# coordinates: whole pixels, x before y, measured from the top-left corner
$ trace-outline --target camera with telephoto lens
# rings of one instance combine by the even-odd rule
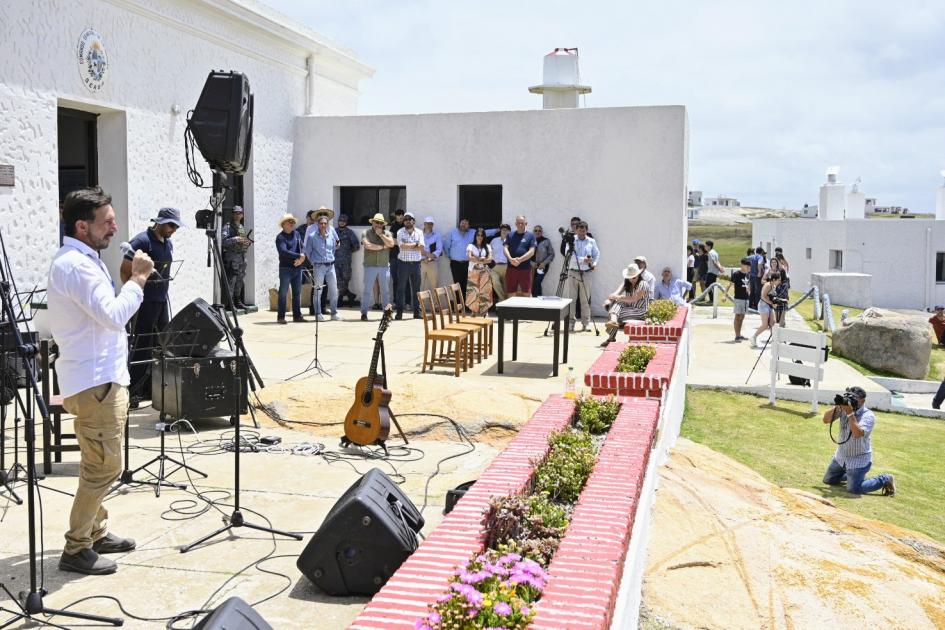
[[[859,402],[858,396],[851,392],[847,392],[835,395],[833,403],[838,406],[849,406],[855,409]]]
[[[561,235],[564,242],[569,244],[573,244],[575,237],[575,233],[569,230],[565,230],[563,227],[559,227],[558,231]]]

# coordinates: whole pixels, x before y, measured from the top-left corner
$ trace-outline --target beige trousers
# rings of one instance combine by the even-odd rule
[[[106,536],[108,513],[101,503],[112,484],[120,475],[122,468],[122,453],[121,448],[124,424],[128,412],[129,400],[127,388],[116,383],[109,383],[90,388],[64,399],[63,406],[70,413],[76,416],[74,423],[76,436],[81,452],[78,488],[75,494],[70,515],[69,530],[66,534],[65,553],[75,554],[92,546],[93,542]]]
[[[502,301],[508,298],[506,287],[506,278],[507,264],[503,263],[497,263],[494,267],[490,269],[490,274],[492,279],[493,287],[497,297],[497,301]]]
[[[583,288],[581,285],[581,275],[579,271],[575,270],[569,270],[565,284],[563,297],[572,299],[570,306],[570,319],[573,323],[576,319],[576,304],[580,299],[582,324],[586,325],[589,323],[591,314],[590,299],[590,293],[592,289],[592,280],[593,272],[584,272],[583,277]]]
[[[438,259],[431,261],[421,260],[421,291],[434,291],[438,286],[437,281],[438,283],[437,271]]]

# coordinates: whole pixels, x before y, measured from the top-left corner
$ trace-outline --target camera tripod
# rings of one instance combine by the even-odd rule
[[[561,271],[559,275],[559,281],[555,293],[558,298],[562,298],[565,286],[569,276],[570,271],[569,266],[574,254],[574,239],[572,235],[571,239],[566,241],[566,249]],[[593,325],[596,337],[600,334],[591,304],[591,296],[584,279],[584,271],[580,269],[580,262],[577,270],[579,275],[578,282],[578,291],[573,308],[577,308],[581,304],[582,290],[584,296],[588,299],[586,303],[589,310],[588,316]],[[544,332],[544,336],[548,336],[553,325],[550,321]],[[572,326],[574,322],[569,320],[568,326]]]
[[[0,607],[0,612],[12,614],[13,618],[5,621],[1,627],[7,627],[20,620],[28,621],[40,625],[58,628],[67,628],[42,617],[54,615],[119,626],[123,625],[123,619],[94,615],[68,610],[59,610],[46,607],[42,599],[47,593],[39,576],[38,565],[41,560],[38,556],[36,539],[37,529],[35,500],[37,491],[35,454],[36,450],[35,418],[33,412],[38,407],[43,422],[49,422],[48,408],[40,393],[35,374],[35,348],[25,343],[18,327],[18,323],[29,321],[22,317],[23,308],[20,303],[21,318],[15,315],[10,289],[15,287],[1,232],[0,233],[0,302],[4,320],[8,322],[19,355],[24,365],[27,378],[27,390],[33,398],[25,400],[18,389],[14,389],[14,404],[23,412],[27,462],[26,466],[29,563],[29,590],[15,596],[5,584],[0,583],[0,589],[15,603],[15,608]]]
[[[766,340],[746,380],[745,384],[747,385],[771,340],[774,334],[774,330],[771,326],[769,336]],[[785,303],[779,303],[775,305],[775,311],[776,317],[775,326],[780,326],[784,316],[784,312],[786,305]]]

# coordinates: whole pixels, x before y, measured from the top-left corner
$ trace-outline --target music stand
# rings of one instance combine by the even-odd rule
[[[302,371],[285,379],[288,381],[292,380],[309,372],[315,370],[319,375],[330,377],[332,376],[328,370],[323,367],[318,358],[319,338],[319,317],[315,316],[315,352],[314,357],[307,367]],[[308,275],[312,282],[312,300],[318,299],[318,291],[324,288],[325,284],[318,286],[315,285],[314,276],[314,271],[305,269],[302,273]]]

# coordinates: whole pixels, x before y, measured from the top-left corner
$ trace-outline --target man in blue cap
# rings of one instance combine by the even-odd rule
[[[150,360],[152,348],[157,345],[156,333],[163,331],[169,321],[168,289],[171,278],[171,264],[173,260],[173,247],[171,238],[178,228],[183,226],[180,211],[174,208],[161,208],[153,220],[153,225],[130,240],[130,251],[126,251],[120,269],[121,280],[124,284],[131,277],[132,269],[131,263],[135,251],[144,251],[154,262],[154,269],[143,289],[143,301],[131,324],[132,332],[132,346],[129,364],[131,407],[136,409],[141,400],[151,400]]]

